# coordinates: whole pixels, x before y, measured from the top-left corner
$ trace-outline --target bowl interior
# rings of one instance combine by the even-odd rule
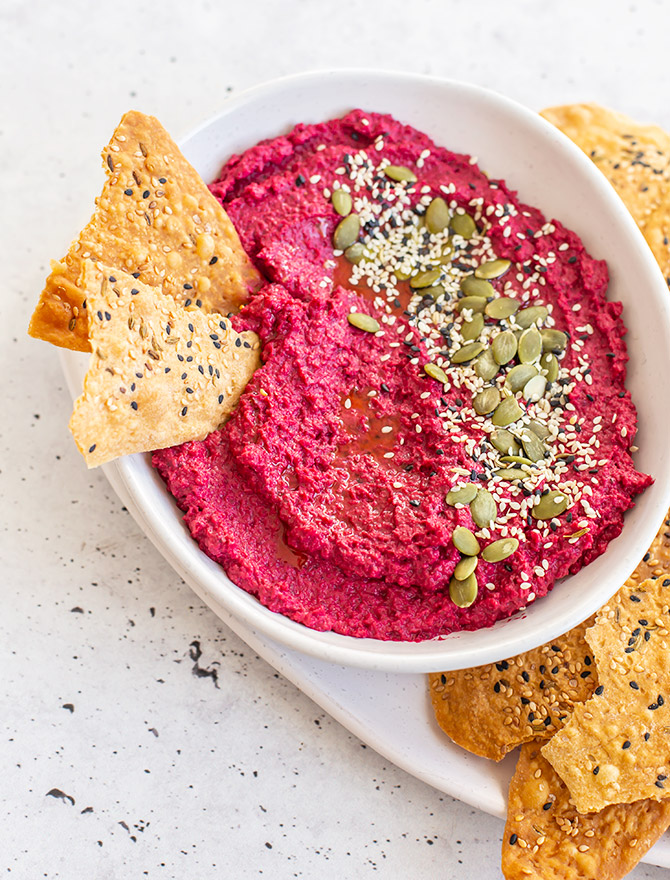
[[[670,410],[670,385],[662,378],[670,374],[670,298],[658,267],[632,218],[602,175],[574,144],[533,112],[505,98],[471,85],[410,75],[361,71],[338,71],[292,77],[256,88],[227,102],[221,112],[180,143],[185,154],[206,181],[214,180],[226,158],[266,138],[287,132],[297,123],[324,121],[356,107],[387,113],[429,134],[440,145],[476,156],[482,168],[519,191],[521,198],[577,232],[593,257],[607,260],[611,278],[608,298],[623,301],[630,358],[628,384],[639,412],[637,468],[653,475],[655,482],[627,515],[622,535],[610,544],[604,555],[520,613],[487,629],[416,643],[383,642],[317,632],[269,611],[229,581],[222,569],[203,554],[191,538],[172,499],[145,455],[129,456],[105,467],[110,477],[123,483],[142,528],[175,568],[203,599],[227,611],[261,634],[282,644],[336,663],[399,672],[447,670],[492,662],[538,645],[568,630],[594,612],[628,577],[651,542],[670,504],[670,456],[665,455],[664,414]],[[64,363],[72,389],[81,388],[82,357],[67,352]]]

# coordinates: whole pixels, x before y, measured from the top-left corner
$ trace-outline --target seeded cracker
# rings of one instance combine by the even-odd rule
[[[589,156],[611,182],[635,219],[655,256],[665,278],[670,278],[670,215],[667,208],[670,198],[670,135],[656,126],[639,124],[622,114],[611,111],[594,104],[578,104],[548,108],[541,113],[550,122],[559,128]]]
[[[595,624],[585,635],[593,650],[603,691],[575,709],[571,720],[542,750],[566,784],[579,812],[597,811],[610,804],[634,802],[642,798],[663,798],[670,795],[670,643],[670,578],[643,581],[636,589],[626,586],[598,613]]]
[[[582,880],[587,877],[602,880],[620,880],[634,867],[648,849],[659,839],[670,824],[670,801],[641,800],[631,804],[610,805],[598,813],[581,815],[570,802],[569,792],[549,763],[542,757],[539,745],[530,743],[522,747],[516,770],[509,789],[508,812],[502,847],[502,869],[507,880],[527,880],[531,877],[546,880]]]
[[[227,215],[156,118],[133,111],[125,114],[102,155],[107,180],[96,202],[97,209],[62,261],[54,263],[29,326],[30,335],[69,349],[89,351],[87,305],[78,281],[83,259],[90,258],[121,268],[149,286],[160,287],[180,303],[201,305],[204,312],[235,312],[259,283],[259,276],[243,250],[237,234]]]
[[[213,314],[206,315],[196,308],[185,308],[156,288],[145,285],[126,274],[87,260],[83,265],[81,285],[88,299],[90,318],[91,361],[84,382],[84,393],[75,403],[69,427],[90,468],[129,453],[148,451],[203,438],[220,426],[234,406],[259,361],[259,343],[254,333],[235,333],[228,318]]]
[[[585,628],[593,622],[593,618],[548,644],[498,663],[455,672],[435,673],[429,676],[430,692],[434,711],[439,725],[454,742],[475,754],[498,761],[523,742],[551,737],[569,716],[575,704],[587,699],[597,685],[597,677],[590,650],[584,639]]]

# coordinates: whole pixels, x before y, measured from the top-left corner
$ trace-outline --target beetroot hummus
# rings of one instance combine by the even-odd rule
[[[211,189],[228,212],[247,252],[269,282],[234,319],[238,328],[255,330],[263,344],[263,360],[228,423],[206,440],[156,452],[153,459],[203,551],[222,565],[232,580],[270,608],[314,628],[361,637],[413,640],[487,626],[544,596],[556,581],[595,559],[621,531],[624,513],[651,479],[635,470],[630,453],[636,426],[635,409],[624,386],[627,360],[620,304],[606,301],[607,266],[588,255],[577,235],[523,203],[502,181],[489,179],[470,157],[448,152],[421,133],[386,116],[357,111],[323,125],[298,125],[289,135],[267,141],[230,160]]]

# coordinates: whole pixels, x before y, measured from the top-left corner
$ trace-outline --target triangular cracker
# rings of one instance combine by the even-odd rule
[[[259,341],[254,333],[235,333],[227,317],[181,306],[157,288],[142,284],[130,275],[90,261],[84,261],[81,285],[88,299],[92,353],[82,396],[76,401],[69,427],[90,468],[128,453],[153,450],[203,438],[220,426],[230,413],[259,361]]]
[[[205,312],[226,313],[237,310],[259,283],[259,276],[243,250],[237,234],[226,213],[156,118],[133,111],[125,113],[108,146],[102,151],[103,165],[108,177],[91,220],[71,246],[65,258],[53,266],[29,326],[30,335],[69,349],[90,351],[85,295],[78,283],[84,258],[99,260],[133,275],[143,283],[160,288],[179,302],[200,305]]]
[[[547,108],[541,113],[546,119],[560,129],[588,155],[611,182],[641,229],[666,279],[670,279],[670,214],[667,207],[670,200],[670,135],[657,126],[639,124],[626,116],[594,104],[576,104]]]
[[[578,813],[571,801],[567,788],[548,762],[542,757],[539,745],[533,743],[522,746],[516,769],[509,788],[507,820],[502,844],[502,868],[506,880],[527,880],[532,877],[547,880],[583,880],[588,877],[603,880],[621,880],[640,860],[645,853],[662,835],[670,824],[670,801],[640,800],[633,804],[610,805],[600,812],[583,815]]]
[[[598,811],[609,804],[630,803],[643,798],[661,799],[670,796],[670,578],[647,580],[634,587],[626,585],[597,615],[596,624],[585,633],[597,663],[600,686],[592,699],[576,707],[569,723],[543,748],[543,753],[565,781],[579,812]]]

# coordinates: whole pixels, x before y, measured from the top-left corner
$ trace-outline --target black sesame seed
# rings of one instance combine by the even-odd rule
[[[630,687],[635,690],[639,690],[639,684],[635,681],[630,681],[629,684]]]
[[[138,405],[136,401],[132,401],[130,405],[136,412],[138,409]]]
[[[599,696],[604,692],[604,686],[600,685],[595,689],[595,694]]]
[[[599,771],[599,766],[595,766],[593,769],[593,775],[598,775]]]
[[[552,802],[550,801],[548,802],[546,802],[543,806],[543,810],[545,811],[549,810],[552,806]]]
[[[124,194],[128,196],[130,196],[133,194],[133,190],[129,188],[124,190]]]
[[[210,265],[214,265],[218,260],[218,256],[214,256],[210,259],[209,263]]]
[[[528,672],[524,670],[521,674],[523,679],[526,683],[528,683],[530,679],[529,673]]]
[[[95,450],[97,444],[94,443],[89,447],[88,452],[91,453]]]
[[[626,750],[626,749],[630,748],[631,744],[630,740],[626,740],[622,745],[622,749]]]
[[[183,286],[184,289],[188,290],[192,290],[193,288],[191,284],[187,283],[186,282]]]
[[[648,741],[650,738],[650,734],[649,732],[645,732],[644,737],[645,741]]]
[[[514,845],[517,843],[518,837],[516,833],[514,833],[510,836],[509,841],[510,845]]]
[[[240,347],[241,345],[241,340],[238,336],[238,338],[236,338],[235,343],[236,347]]]

